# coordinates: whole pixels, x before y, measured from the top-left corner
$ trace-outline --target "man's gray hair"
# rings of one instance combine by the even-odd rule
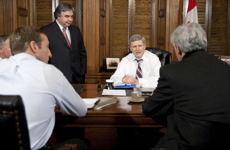
[[[143,43],[146,44],[146,40],[145,39],[142,35],[136,34],[132,36],[131,37],[129,41],[129,46],[131,46],[131,43],[135,41],[142,40]]]
[[[0,38],[0,46],[4,47],[5,46],[5,42],[9,36],[10,35],[3,34],[5,35],[1,35]]]
[[[74,9],[70,4],[64,3],[62,3],[58,5],[54,13],[55,20],[56,19],[58,18],[56,17],[61,17],[63,12],[68,11],[73,11],[74,13]]]
[[[171,36],[171,42],[175,48],[176,45],[178,45],[182,52],[185,53],[200,50],[206,50],[207,48],[207,37],[206,33],[203,29],[200,24],[193,22],[192,23],[186,24],[184,24],[176,28],[173,32]]]

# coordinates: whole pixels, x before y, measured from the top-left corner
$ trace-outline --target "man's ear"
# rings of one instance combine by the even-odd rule
[[[175,51],[178,61],[181,61],[183,58],[185,54],[185,53],[181,51],[180,47],[178,45],[174,45],[176,46],[175,49],[176,47],[176,51]]]
[[[3,53],[3,48],[4,47],[0,46],[0,53]]]
[[[37,47],[38,47],[35,41],[31,41],[29,44],[29,46],[31,50],[33,53],[37,53]]]
[[[131,52],[132,50],[131,45],[129,48]]]
[[[146,44],[144,44],[144,51],[146,48]]]
[[[182,56],[182,52],[178,45],[176,43],[176,51],[177,49],[176,53],[181,56]]]

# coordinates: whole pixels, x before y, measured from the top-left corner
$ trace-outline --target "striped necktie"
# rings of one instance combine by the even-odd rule
[[[140,64],[142,60],[141,58],[140,60],[134,59],[137,61],[138,65],[138,67],[136,73],[136,77],[134,78],[139,79],[137,78],[142,78],[142,68],[141,70]]]
[[[63,27],[63,33],[66,40],[70,48],[70,42],[67,36],[66,31],[66,27]]]

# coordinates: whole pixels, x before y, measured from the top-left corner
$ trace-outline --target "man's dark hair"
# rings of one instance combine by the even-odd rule
[[[39,48],[41,48],[41,42],[42,40],[40,34],[46,34],[45,32],[33,26],[24,26],[16,29],[10,36],[10,47],[13,54],[22,53],[20,52],[25,52],[27,48],[31,41],[35,41]]]
[[[56,19],[58,18],[56,17],[61,17],[63,12],[68,11],[73,11],[74,13],[74,9],[70,4],[64,3],[60,3],[62,4],[59,4],[54,13],[55,20]]]

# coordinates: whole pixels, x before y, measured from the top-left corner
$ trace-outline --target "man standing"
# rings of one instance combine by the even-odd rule
[[[230,146],[230,140],[229,136],[230,132],[230,91],[230,70],[228,65],[214,56],[206,53],[207,43],[206,33],[200,25],[196,23],[190,23],[188,24],[179,26],[171,35],[171,42],[175,48],[175,52],[179,62],[164,66],[160,70],[160,76],[157,87],[154,91],[153,95],[145,99],[142,106],[143,112],[146,116],[151,117],[160,124],[167,126],[167,131],[155,147],[156,149],[189,150],[207,150],[224,149]]]
[[[144,37],[140,35],[136,34],[131,37],[129,43],[132,53],[122,59],[122,60],[118,65],[116,72],[112,75],[110,79],[113,80],[115,85],[118,84],[126,84],[137,85],[146,86],[150,85],[154,87],[158,86],[157,85],[157,81],[159,77],[159,70],[161,66],[161,64],[158,57],[154,54],[146,50],[145,51],[146,45],[146,41]]]
[[[52,23],[48,25],[40,28],[46,32],[50,43],[50,49],[52,54],[52,58],[50,58],[49,63],[50,63],[57,67],[63,73],[70,83],[84,83],[85,81],[85,76],[87,69],[87,60],[86,51],[84,45],[83,39],[80,32],[79,28],[70,24],[73,22],[73,14],[74,10],[71,6],[71,5],[65,3],[61,3],[56,9],[54,13],[55,18],[56,20]]]
[[[12,55],[9,43],[9,35],[1,35],[0,38],[0,61],[3,59],[8,58]]]
[[[29,132],[31,149],[36,150],[42,148],[47,142],[52,134],[55,123],[55,106],[59,105],[62,113],[66,115],[79,116],[86,116],[87,108],[84,102],[81,98],[75,91],[72,86],[58,69],[52,65],[47,64],[52,55],[49,49],[49,42],[47,37],[43,31],[31,26],[25,26],[19,28],[10,35],[10,46],[12,51],[15,55],[1,61],[0,66],[0,95],[21,95],[25,107],[25,111]],[[81,140],[76,138],[77,148],[85,150],[88,146]]]

